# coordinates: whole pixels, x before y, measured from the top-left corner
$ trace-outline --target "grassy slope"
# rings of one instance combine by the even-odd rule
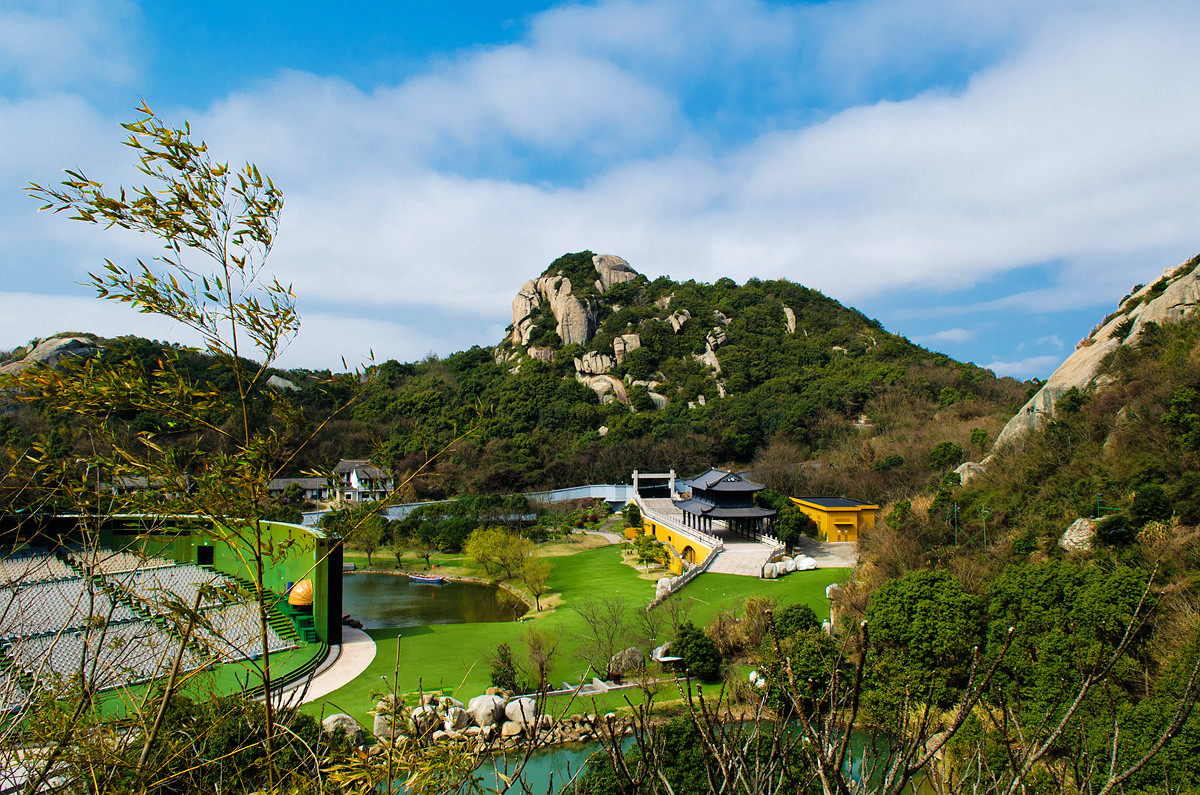
[[[509,643],[519,655],[524,633],[530,627],[563,639],[550,681],[577,680],[585,667],[571,653],[579,644],[584,621],[572,605],[590,596],[620,596],[639,609],[654,595],[654,582],[639,578],[637,571],[622,563],[619,548],[610,546],[553,559],[552,591],[560,592],[565,603],[552,613],[527,623],[456,624],[371,632],[377,643],[377,656],[366,672],[348,685],[305,707],[312,713],[346,712],[370,727],[368,711],[391,681],[397,660],[397,639],[399,635],[399,692],[445,688],[464,700],[482,693],[490,684],[486,654],[502,643]],[[753,595],[773,595],[785,603],[807,600],[818,614],[828,614],[824,591],[828,583],[845,580],[850,572],[842,568],[796,573],[775,581],[705,573],[681,592],[682,599],[695,601],[688,617],[699,625],[720,610],[734,607],[737,600]],[[613,698],[613,706],[624,699]]]

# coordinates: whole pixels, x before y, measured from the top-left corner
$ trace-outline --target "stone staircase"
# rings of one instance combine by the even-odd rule
[[[754,542],[727,541],[725,546],[718,554],[706,570],[710,572],[757,577],[761,575],[762,566],[767,562],[776,547],[766,544]]]

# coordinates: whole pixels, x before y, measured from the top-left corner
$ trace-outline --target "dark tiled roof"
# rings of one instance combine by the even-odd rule
[[[705,501],[694,499],[678,502],[677,507],[687,513],[721,519],[730,518],[768,518],[776,515],[776,511],[755,506],[745,506],[729,507],[717,506]]]
[[[712,469],[700,475],[685,482],[693,488],[705,491],[750,492],[762,490],[765,486],[744,479],[740,474],[717,469]]]
[[[812,504],[827,508],[846,508],[869,507],[878,507],[868,503],[864,502],[842,497],[817,497],[801,496],[796,499]]]
[[[339,475],[346,475],[356,471],[361,477],[367,479],[377,480],[389,477],[388,473],[370,464],[369,460],[355,460],[343,459],[335,466],[334,474]]]

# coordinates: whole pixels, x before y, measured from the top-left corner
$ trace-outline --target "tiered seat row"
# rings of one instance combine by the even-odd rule
[[[211,650],[212,654],[222,662],[229,662],[262,656],[259,610],[257,605],[252,603],[241,603],[209,611],[205,615],[212,627],[196,627],[197,639]],[[271,653],[296,647],[295,643],[280,636],[274,628],[267,625],[267,648]]]
[[[114,574],[131,571],[173,566],[174,562],[165,558],[141,555],[125,551],[115,551],[105,547],[93,550],[74,550],[69,553],[72,560],[87,570],[99,574]]]
[[[144,606],[152,613],[161,613],[168,602],[181,601],[188,607],[195,605],[197,595],[201,593],[201,607],[213,606],[225,602],[215,590],[230,591],[233,581],[223,575],[195,565],[185,564],[113,575],[108,578],[111,583],[131,594],[136,603]]]
[[[166,673],[177,651],[180,641],[149,621],[133,621],[77,632],[67,632],[17,640],[6,645],[5,653],[37,682],[50,686],[62,686],[82,673],[95,687],[102,689],[140,682]],[[183,668],[188,669],[198,667],[203,661],[189,648],[183,657]]]
[[[77,573],[54,555],[43,552],[32,552],[17,554],[0,559],[0,585],[10,585],[20,583],[29,583],[78,577]]]
[[[98,582],[80,578],[37,583],[21,586],[0,588],[0,639],[33,636],[61,630],[77,629],[103,622],[118,622],[139,618],[130,608],[111,599]]]

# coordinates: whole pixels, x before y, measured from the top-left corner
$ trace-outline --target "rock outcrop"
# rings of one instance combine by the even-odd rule
[[[542,302],[541,296],[535,281],[529,280],[523,285],[514,298],[512,305],[513,329],[511,339],[512,343],[523,345],[527,344],[535,322],[531,317],[534,308],[539,307]]]
[[[1021,438],[1031,431],[1040,428],[1053,417],[1055,405],[1062,395],[1073,388],[1083,391],[1095,385],[1103,378],[1100,368],[1106,356],[1123,345],[1135,344],[1143,327],[1150,322],[1161,324],[1178,322],[1194,314],[1200,302],[1200,285],[1195,271],[1198,260],[1192,260],[1182,265],[1167,269],[1158,282],[1141,288],[1122,300],[1117,310],[1091,332],[1030,400],[1009,421],[997,437],[994,448],[998,449]]]
[[[681,332],[683,327],[691,317],[690,312],[684,308],[673,313],[667,318],[667,322],[671,325],[673,332],[677,334]]]
[[[0,374],[17,373],[35,364],[44,364],[53,368],[68,359],[86,359],[96,354],[100,347],[97,339],[87,336],[71,336],[69,337],[54,337],[41,341],[19,361],[8,362],[0,366]]]
[[[640,335],[634,333],[616,336],[613,341],[613,345],[616,363],[619,365],[623,362],[626,355],[631,351],[641,347],[641,342]]]
[[[623,258],[613,255],[594,255],[592,261],[599,277],[596,282],[597,288],[602,294],[615,284],[629,282],[635,280],[639,274]]]
[[[1059,543],[1062,548],[1071,551],[1086,551],[1092,548],[1095,531],[1095,524],[1091,519],[1079,518],[1068,527],[1061,538]]]
[[[609,403],[614,399],[626,405],[630,402],[623,382],[609,375],[585,375],[577,372],[576,378],[596,392],[602,403]]]
[[[602,375],[608,372],[613,366],[613,362],[612,358],[606,355],[595,352],[588,352],[581,358],[576,358],[574,361],[576,372],[582,375]]]
[[[784,306],[783,310],[785,315],[786,329],[788,334],[794,334],[796,327],[796,320],[794,311],[788,307]]]
[[[595,310],[573,295],[571,281],[565,277],[555,276],[544,276],[536,280],[527,281],[513,299],[513,328],[511,338],[513,344],[526,345],[530,342],[536,322],[533,316],[535,309],[550,310],[556,321],[556,332],[564,345],[576,343],[584,344],[590,340],[595,331]]]

